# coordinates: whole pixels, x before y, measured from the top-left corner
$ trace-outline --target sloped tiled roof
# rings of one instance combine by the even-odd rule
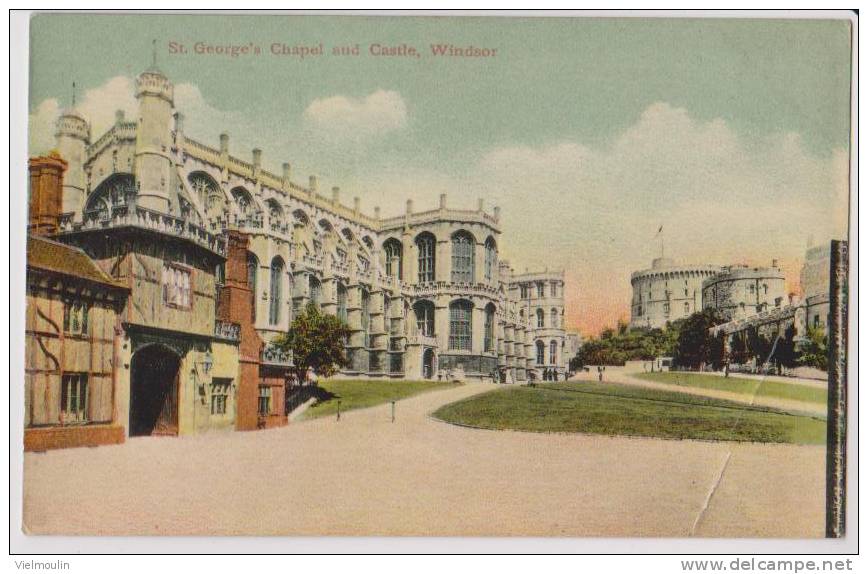
[[[27,266],[38,269],[66,275],[105,285],[110,287],[126,289],[126,285],[114,279],[106,273],[81,249],[40,237],[29,235],[28,239],[27,254]]]

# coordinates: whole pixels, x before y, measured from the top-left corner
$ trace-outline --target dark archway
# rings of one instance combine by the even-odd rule
[[[432,379],[436,370],[435,359],[435,354],[433,349],[428,348],[424,351],[423,356],[423,379]]]
[[[130,436],[156,435],[178,435],[178,407],[180,359],[177,355],[165,346],[156,344],[144,347],[133,355],[131,363],[130,409],[129,432]]]

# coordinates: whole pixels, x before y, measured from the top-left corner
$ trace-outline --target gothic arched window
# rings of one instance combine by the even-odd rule
[[[433,282],[435,279],[435,271],[436,259],[435,255],[436,241],[435,237],[429,233],[423,233],[418,236],[416,240],[418,251],[418,283],[424,283]]]
[[[342,322],[346,323],[348,322],[347,303],[347,288],[342,284],[337,282],[337,316]]]
[[[493,238],[489,237],[485,243],[485,280],[489,282],[492,281],[497,263],[497,247]]]
[[[256,256],[252,253],[248,253],[247,258],[247,277],[248,287],[250,288],[252,300],[251,311],[251,320],[255,322],[256,318],[257,288],[257,277],[259,265],[259,262]]]
[[[269,312],[269,325],[275,325],[279,324],[281,317],[282,289],[282,283],[284,271],[284,261],[278,256],[273,259],[271,264]]]
[[[449,344],[448,346],[450,350],[463,350],[470,351],[472,348],[472,310],[473,306],[470,301],[462,300],[458,300],[450,303],[450,321]]]
[[[495,344],[494,330],[495,320],[495,306],[491,303],[485,307],[484,339],[484,351],[490,352],[494,350]]]
[[[536,340],[536,361],[537,365],[545,365],[545,346],[542,340]]]
[[[434,305],[432,301],[422,300],[414,304],[413,308],[416,316],[416,320],[417,332],[424,336],[434,336],[435,332],[434,309]]]
[[[452,273],[451,271],[452,282],[462,282],[469,283],[473,282],[474,276],[474,260],[475,242],[472,236],[468,233],[463,231],[458,231],[452,237]]]
[[[386,274],[387,276],[401,278],[402,276],[402,246],[399,240],[392,238],[384,243],[385,266]]]

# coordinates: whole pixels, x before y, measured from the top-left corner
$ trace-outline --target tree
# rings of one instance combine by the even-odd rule
[[[294,370],[299,381],[304,381],[309,367],[319,376],[328,377],[332,375],[340,368],[349,364],[344,349],[345,341],[350,333],[349,327],[336,316],[322,313],[316,304],[310,303],[293,321],[288,332],[277,337],[273,344],[284,351],[291,350],[293,354]]]
[[[730,345],[730,359],[733,363],[740,364],[746,363],[748,359],[747,347],[744,332],[740,331],[733,334]]]
[[[726,361],[725,344],[725,340],[726,336],[722,330],[715,336],[710,339],[710,355],[709,357],[712,364],[712,368],[719,371],[724,365]]]
[[[797,356],[795,346],[795,335],[796,331],[794,325],[790,325],[785,331],[783,336],[778,339],[775,354],[775,358],[778,365],[778,370],[780,374],[780,367],[791,368],[796,365]]]
[[[826,371],[828,370],[828,341],[824,328],[814,328],[809,326],[807,330],[807,339],[801,346],[800,355],[797,361],[799,365],[814,367]]]
[[[712,357],[712,337],[709,332],[711,328],[724,322],[715,309],[709,308],[695,313],[686,319],[681,327],[675,348],[674,361],[676,365],[694,369],[699,368],[710,361]]]

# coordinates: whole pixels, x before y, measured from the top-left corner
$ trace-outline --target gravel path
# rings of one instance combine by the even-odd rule
[[[35,534],[147,535],[228,535],[657,536],[821,537],[824,523],[824,447],[809,446],[746,444],[476,430],[435,421],[428,414],[443,404],[495,388],[491,385],[470,384],[447,390],[430,392],[398,402],[396,423],[390,423],[390,405],[343,413],[339,424],[332,418],[290,423],[288,427],[257,432],[221,433],[185,438],[133,438],[123,445],[25,454],[25,531]]]

